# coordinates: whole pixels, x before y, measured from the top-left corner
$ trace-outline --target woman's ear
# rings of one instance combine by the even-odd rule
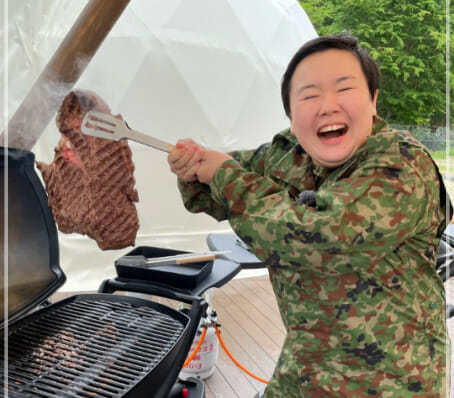
[[[374,94],[373,98],[372,99],[373,112],[373,116],[376,117],[377,115],[376,105],[377,101],[378,93],[379,90],[377,89]]]
[[[288,116],[290,124],[290,130],[291,134],[295,135],[294,134],[293,128],[291,115],[290,113],[286,116]]]

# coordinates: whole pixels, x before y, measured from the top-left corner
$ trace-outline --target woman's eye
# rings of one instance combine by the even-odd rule
[[[350,87],[344,87],[346,88],[342,88],[338,91],[341,92],[347,91],[353,89]]]
[[[302,99],[307,100],[313,99],[319,97],[316,95],[308,95],[310,96],[306,96]]]

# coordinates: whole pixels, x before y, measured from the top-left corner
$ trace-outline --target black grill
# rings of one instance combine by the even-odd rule
[[[241,270],[240,264],[219,260],[212,264],[212,271],[189,289],[184,282],[183,272],[163,282],[143,280],[138,273],[124,278],[109,279],[102,282],[99,290],[102,294],[76,295],[39,310],[34,311],[63,285],[66,278],[59,265],[59,246],[57,230],[53,216],[49,208],[47,195],[35,171],[35,158],[32,152],[0,146],[0,192],[5,185],[7,175],[8,195],[0,194],[0,209],[8,208],[8,240],[0,239],[0,253],[8,253],[8,267],[0,260],[0,335],[3,341],[0,345],[0,397],[7,394],[10,398],[42,397],[50,398],[85,397],[108,398],[168,398],[181,396],[181,388],[188,388],[191,397],[204,398],[204,386],[200,380],[193,378],[186,383],[177,378],[197,330],[201,318],[208,306],[200,295],[208,289],[221,286]],[[139,292],[187,303],[191,308],[179,311],[152,301],[126,295],[110,294],[117,291]],[[176,254],[173,250],[150,248],[152,252],[159,251],[159,256]]]
[[[99,397],[103,398],[120,397],[133,387],[158,365],[174,347],[184,332],[188,320],[185,315],[157,303],[140,300],[130,297],[100,294],[75,296],[48,307],[29,316],[10,328],[8,339],[8,396],[13,397]]]

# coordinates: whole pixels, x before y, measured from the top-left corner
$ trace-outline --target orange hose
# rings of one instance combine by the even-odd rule
[[[225,352],[236,365],[250,376],[263,383],[268,384],[268,381],[261,378],[253,374],[243,367],[232,355],[228,350],[223,341],[220,334],[219,328],[220,327],[216,326],[215,331],[221,345]]]
[[[185,362],[183,365],[183,368],[187,366],[192,359],[193,359],[200,348],[202,344],[205,337],[207,331],[207,327],[205,326],[203,329],[201,337],[195,349],[190,356]]]

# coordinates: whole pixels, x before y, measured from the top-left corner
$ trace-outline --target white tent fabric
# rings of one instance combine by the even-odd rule
[[[271,139],[273,135],[289,125],[280,102],[280,79],[289,59],[302,43],[316,36],[313,26],[296,0],[132,0],[74,87],[95,91],[106,100],[114,113],[121,113],[131,127],[170,142],[189,137],[208,147],[223,151],[252,148]],[[136,244],[194,251],[206,250],[206,235],[211,232],[230,232],[227,222],[218,223],[207,216],[190,214],[183,208],[176,186],[176,179],[168,169],[165,153],[131,142],[136,169],[135,174],[140,200],[137,206],[140,222]],[[1,34],[8,34],[8,51],[2,62],[8,62],[8,118],[11,117],[85,5],[86,1],[60,0],[15,0],[8,3],[8,29]],[[115,275],[113,261],[133,248],[102,252],[93,241],[83,236],[60,234],[60,262],[68,280],[63,289],[70,291],[97,289],[101,280]],[[32,150],[39,161],[51,162],[59,135],[53,120]],[[0,74],[3,82],[5,69],[2,65]],[[7,122],[1,114],[2,126]]]

